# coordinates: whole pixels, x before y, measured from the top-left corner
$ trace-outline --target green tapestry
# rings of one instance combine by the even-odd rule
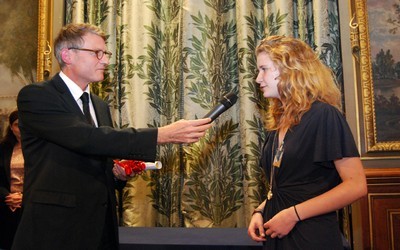
[[[325,62],[336,74],[338,81],[342,82],[342,70],[338,10],[338,4],[336,0],[176,0],[66,0],[66,22],[87,22],[98,25],[108,34],[107,47],[113,53],[105,81],[92,84],[92,90],[109,103],[116,127],[159,127],[181,119],[198,119],[219,103],[220,97],[229,92],[235,93],[239,98],[236,104],[218,118],[205,137],[198,142],[190,145],[159,145],[157,158],[164,165],[161,170],[148,171],[130,180],[121,194],[122,202],[121,224],[125,226],[164,227],[247,227],[252,211],[265,197],[267,183],[263,171],[259,166],[259,159],[264,138],[263,122],[267,103],[255,81],[257,70],[254,52],[256,46],[263,37],[276,34],[298,37],[310,44]]]

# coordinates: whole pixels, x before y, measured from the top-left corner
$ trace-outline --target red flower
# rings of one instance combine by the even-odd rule
[[[145,162],[141,161],[133,160],[114,160],[114,163],[124,168],[125,170],[126,175],[129,176],[133,173],[135,174],[139,174],[143,172],[145,170],[146,166]]]

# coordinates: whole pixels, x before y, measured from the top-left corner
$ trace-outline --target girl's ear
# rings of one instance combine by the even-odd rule
[[[275,78],[276,79],[280,76],[280,72],[278,68],[274,66],[272,66],[271,68],[271,72],[272,71]]]

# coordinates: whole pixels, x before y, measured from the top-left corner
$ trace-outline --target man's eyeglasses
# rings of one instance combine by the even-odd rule
[[[112,52],[108,51],[99,50],[95,50],[82,48],[71,47],[67,49],[69,50],[73,49],[74,50],[87,51],[95,53],[98,60],[101,60],[105,54],[109,57],[113,56],[112,55]]]

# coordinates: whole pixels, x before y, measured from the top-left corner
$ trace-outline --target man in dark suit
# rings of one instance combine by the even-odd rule
[[[15,237],[13,249],[118,249],[118,233],[114,185],[115,177],[125,181],[127,177],[121,167],[112,165],[113,158],[155,161],[156,145],[164,143],[193,143],[203,136],[210,125],[211,119],[181,120],[160,128],[134,129],[113,129],[108,105],[98,97],[89,93],[89,83],[103,80],[103,76],[111,54],[106,48],[104,33],[98,27],[87,24],[71,24],[62,28],[54,44],[54,52],[61,68],[61,72],[48,81],[25,86],[18,95],[19,121],[22,138],[22,147],[25,159],[25,176],[22,218]],[[80,98],[85,92],[89,94],[89,108],[85,111],[85,102]],[[91,112],[88,118],[83,114]]]

